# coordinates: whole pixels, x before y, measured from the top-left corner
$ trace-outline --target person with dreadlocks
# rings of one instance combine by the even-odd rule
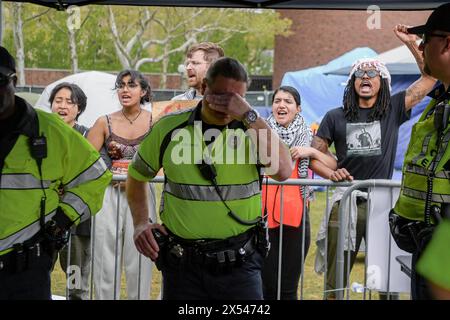
[[[433,87],[436,80],[423,72],[424,61],[417,44],[418,36],[408,33],[407,26],[398,24],[394,29],[394,33],[408,48],[414,56],[421,72],[421,77],[404,91],[391,96],[391,77],[385,65],[377,59],[360,59],[353,64],[344,93],[343,106],[329,111],[323,119],[316,135],[313,139],[312,146],[324,153],[328,153],[328,147],[334,142],[338,165],[338,170],[327,169],[321,161],[311,160],[311,168],[316,171],[319,166],[327,179],[335,181],[349,180],[388,179],[392,178],[399,130],[400,125],[410,118],[410,111]],[[339,222],[338,217],[339,201],[345,189],[337,188],[331,200],[333,204],[331,210],[324,219],[316,241],[318,246],[316,261],[316,272],[323,272],[325,250],[322,250],[327,240],[327,289],[325,297],[329,299],[335,298],[337,242]],[[365,235],[366,229],[366,219],[367,193],[362,190],[356,192],[355,198],[357,213],[351,215],[350,241],[344,245],[344,270],[352,269],[362,239]],[[347,256],[350,249],[350,266],[347,266]],[[344,288],[347,283],[347,271],[344,275]]]

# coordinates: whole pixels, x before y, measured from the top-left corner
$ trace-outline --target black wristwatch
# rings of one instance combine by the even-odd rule
[[[242,121],[246,127],[250,127],[250,125],[256,121],[258,119],[259,115],[256,110],[252,109],[251,109],[245,113]]]

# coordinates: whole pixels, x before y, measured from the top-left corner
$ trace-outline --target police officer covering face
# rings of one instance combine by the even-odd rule
[[[24,100],[15,95],[16,72],[14,59],[5,48],[0,47],[0,222],[0,300],[17,299],[51,299],[50,275],[53,254],[64,245],[68,228],[73,224],[77,224],[88,219],[100,209],[105,189],[111,179],[111,175],[97,152],[80,134],[76,132],[55,115],[34,109]],[[58,195],[61,187],[64,195]]]
[[[195,108],[180,113],[170,114],[157,122],[142,143],[129,168],[127,183],[127,195],[133,217],[135,230],[134,239],[138,251],[156,261],[163,274],[163,299],[262,299],[261,265],[266,246],[264,228],[260,223],[261,201],[257,163],[249,161],[233,162],[234,157],[229,161],[220,161],[212,155],[230,152],[232,148],[243,146],[247,151],[252,144],[258,145],[258,153],[261,163],[272,168],[272,176],[279,181],[289,178],[293,167],[288,149],[243,98],[247,88],[247,73],[239,61],[225,57],[217,60],[210,66],[202,85],[203,98]],[[145,197],[146,181],[154,177],[161,167],[164,167],[165,179],[161,218],[163,225],[149,223]],[[239,143],[229,143],[228,135],[231,131]],[[155,227],[158,231],[156,242],[152,231]],[[210,139],[213,132],[217,133],[215,139]],[[183,154],[189,156],[183,159],[177,158]],[[238,151],[237,157],[246,153]]]

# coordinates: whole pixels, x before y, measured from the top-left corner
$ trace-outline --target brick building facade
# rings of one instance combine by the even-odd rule
[[[323,11],[317,10],[279,10],[282,16],[292,20],[292,35],[288,37],[277,36],[275,40],[273,85],[275,89],[279,85],[285,72],[299,70],[324,64],[348,51],[357,47],[369,47],[379,53],[402,45],[391,29],[398,23],[410,25],[424,24],[431,11],[423,11],[408,12],[400,11],[391,11],[381,12],[381,29],[368,30],[367,21],[372,15],[366,11],[330,10]]]
[[[26,86],[31,87],[46,87],[47,85],[72,74],[70,70],[44,69],[33,69],[25,68],[25,76]],[[181,86],[181,78],[179,74],[167,74],[166,89],[175,89],[179,90]],[[151,88],[160,88],[161,75],[157,74],[143,74],[149,80]],[[116,74],[119,72],[107,72],[112,74]]]

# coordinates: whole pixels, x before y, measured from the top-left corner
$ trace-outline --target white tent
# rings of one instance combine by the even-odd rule
[[[419,75],[420,71],[414,58],[412,54],[405,44],[401,46],[397,47],[381,53],[375,57],[386,65],[391,75]],[[347,66],[342,68],[328,72],[325,74],[344,75],[348,75],[351,69],[351,66]],[[420,43],[420,40],[417,41]]]
[[[395,63],[409,63],[416,64],[416,62],[412,54],[406,45],[402,45],[393,49],[380,53],[377,57],[380,61],[386,64]],[[417,43],[419,45],[421,40],[418,40]]]
[[[121,107],[116,93],[114,89],[116,76],[108,73],[93,71],[89,71],[68,76],[48,85],[44,90],[35,105],[35,107],[50,112],[50,108],[49,97],[52,90],[56,85],[62,82],[67,82],[76,84],[83,90],[87,97],[87,106],[85,111],[79,118],[78,122],[83,125],[90,127],[92,126],[97,118],[103,115],[111,113],[120,109]]]

